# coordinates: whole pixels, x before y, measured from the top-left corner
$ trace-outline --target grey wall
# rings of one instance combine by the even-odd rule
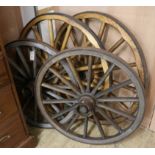
[[[32,6],[28,6],[24,7],[26,6],[21,6],[20,8],[22,17],[23,25],[24,27],[26,25],[28,21],[29,21],[35,16],[34,7]]]

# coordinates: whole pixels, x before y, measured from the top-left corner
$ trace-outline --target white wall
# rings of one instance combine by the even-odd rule
[[[20,8],[22,17],[23,25],[24,26],[33,18],[35,17],[34,7],[32,6],[28,6],[24,7],[26,6],[21,6]]]

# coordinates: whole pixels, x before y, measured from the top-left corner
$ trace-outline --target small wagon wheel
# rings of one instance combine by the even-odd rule
[[[7,53],[8,59],[13,75],[18,94],[22,104],[22,109],[26,118],[27,122],[32,125],[37,127],[50,128],[51,128],[51,126],[43,117],[40,112],[35,101],[34,96],[34,81],[35,79],[39,69],[44,62],[41,56],[42,53],[46,53],[49,57],[57,53],[51,47],[45,43],[37,41],[31,40],[21,40],[19,41],[15,41],[8,44],[6,46]]]
[[[110,53],[97,49],[74,49],[65,51],[53,57],[43,65],[38,74],[36,81],[35,93],[37,102],[40,109],[45,118],[60,132],[71,139],[79,141],[84,143],[95,144],[104,144],[116,142],[126,137],[136,130],[140,124],[143,118],[145,102],[144,94],[143,90],[143,86],[136,73],[130,68],[126,62]],[[65,72],[61,74],[60,73],[62,67],[60,62],[69,58],[73,62],[74,66],[73,66],[78,74],[80,74],[80,79],[76,79],[77,81],[82,80],[88,84],[85,87],[83,84],[83,92],[80,85],[76,85],[70,80],[63,78],[69,73]],[[93,80],[93,73],[92,66],[97,64],[96,58],[102,59],[108,62],[108,70],[104,73],[102,69],[102,75],[100,72],[100,79],[95,87],[90,87]],[[105,89],[102,88],[105,81],[107,77],[111,75],[111,72],[117,78],[122,79],[116,84],[112,84],[109,88]],[[84,65],[84,62],[80,62],[78,58],[79,55],[86,58],[88,61],[88,70],[82,74],[78,72],[77,68]],[[52,77],[54,74],[63,83],[60,85],[62,89],[50,83],[50,80],[47,79],[47,75],[50,71]],[[135,105],[138,105],[135,112],[131,114],[125,111],[118,106],[120,102],[129,107],[134,102]],[[53,92],[57,95],[63,96],[63,99],[57,100],[54,98],[50,98],[50,99],[43,95],[46,90]],[[71,120],[67,123],[61,124],[58,120],[66,116],[69,112],[73,112],[74,114]],[[119,123],[115,122],[112,115],[115,115],[127,118],[123,122]],[[56,105],[63,106],[63,109],[58,113],[54,112],[52,105]],[[135,93],[128,91],[124,91],[125,87],[128,87],[131,86],[135,89]],[[101,118],[106,120],[110,125],[108,126],[101,123]],[[116,67],[121,72],[117,76]],[[59,64],[59,68],[55,68],[55,64]],[[112,93],[116,96],[111,96]]]
[[[89,46],[92,46],[96,48],[103,48],[103,46],[99,39],[98,38],[92,30],[84,24],[78,20],[68,15],[60,13],[46,13],[48,14],[43,14],[38,16],[34,18],[26,25],[21,33],[20,38],[30,38],[34,37],[35,39],[49,43],[52,47],[58,50],[62,51],[65,49],[69,49],[71,48],[80,46],[78,43],[78,35],[86,37],[90,44]],[[41,33],[38,29],[38,27],[44,31],[45,31],[47,30],[46,34],[49,34],[49,40],[44,39]],[[58,37],[60,29],[61,25],[63,25],[66,24],[66,30],[64,34]],[[100,61],[103,70],[104,70],[105,73],[108,68],[108,64],[106,62],[102,61],[101,63]],[[110,83],[108,78],[107,77],[107,81],[105,84],[105,88],[108,88]],[[47,28],[46,30],[42,28],[43,25],[45,26],[46,24]],[[71,60],[67,60],[70,65],[71,68],[72,64],[70,61]],[[70,75],[70,79],[72,76],[72,81],[76,81],[74,80],[72,75]],[[58,39],[59,37],[59,41]]]

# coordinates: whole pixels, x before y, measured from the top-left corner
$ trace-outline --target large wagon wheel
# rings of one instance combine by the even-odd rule
[[[80,20],[92,29],[93,31],[98,37],[101,41],[103,45],[105,50],[115,54],[120,57],[124,59],[137,73],[141,79],[145,88],[147,89],[149,84],[148,73],[147,67],[144,55],[140,46],[135,38],[132,33],[128,30],[124,24],[123,24],[118,20],[110,15],[104,13],[98,12],[89,11],[87,12],[82,12],[75,15],[73,16],[76,18]],[[83,35],[80,42],[81,46],[86,47],[89,45],[89,41]],[[60,30],[58,35],[57,36],[59,37],[64,36],[63,35],[66,30],[66,26],[64,25],[63,25]],[[55,39],[60,41],[60,38]],[[98,65],[99,68],[102,65]],[[82,71],[85,68],[81,68]],[[85,69],[87,69],[86,66]]]
[[[83,12],[75,15],[74,17],[82,21],[87,25],[97,34],[106,50],[124,59],[129,65],[131,67],[135,70],[141,79],[146,90],[148,87],[148,82],[149,84],[148,78],[148,74],[146,62],[142,50],[137,41],[131,32],[119,21],[110,15],[98,12],[88,11],[90,12]],[[89,45],[89,41],[84,37],[86,36],[82,36],[79,45],[86,47]],[[58,36],[56,40],[60,40],[59,37],[63,36],[63,34],[66,30],[66,25],[63,25],[60,29]],[[80,67],[77,69],[80,71],[88,70],[87,64],[86,66]],[[102,66],[103,65],[97,64],[98,65],[94,66],[94,70],[98,71]],[[116,119],[118,123],[124,119],[117,117]],[[94,77],[96,77],[96,81],[98,79],[98,75],[94,72]],[[132,111],[134,112],[137,108],[133,105]],[[120,105],[124,109],[128,110],[128,108],[124,106]],[[135,90],[131,87],[127,89],[132,89],[133,91]],[[113,82],[117,83],[119,81],[113,81]],[[112,80],[112,76],[111,79]]]
[[[34,96],[34,81],[38,72],[38,71],[44,62],[44,60],[41,56],[42,53],[46,53],[49,57],[57,53],[56,52],[55,50],[54,50],[48,45],[42,42],[30,40],[22,40],[18,41],[15,41],[8,44],[6,46],[9,64],[10,64],[18,94],[22,104],[22,109],[26,118],[27,122],[32,125],[37,127],[50,128],[51,128],[51,125],[44,119],[39,110],[35,101]]]
[[[128,66],[126,62],[110,53],[97,49],[73,49],[61,53],[51,58],[47,63],[42,66],[36,79],[36,88],[35,86],[36,99],[40,109],[45,118],[60,132],[66,136],[70,138],[81,142],[93,144],[104,144],[116,142],[126,137],[132,133],[140,124],[142,120],[144,112],[145,101],[142,83],[139,79],[136,73]],[[83,91],[80,85],[76,85],[70,80],[64,78],[68,73],[66,72],[60,73],[62,69],[61,62],[67,60],[68,58],[73,62],[73,66],[76,71],[76,73],[80,75],[80,79],[76,79],[79,84],[81,80],[86,82],[88,85],[82,85]],[[90,87],[93,80],[93,65],[96,65],[96,58],[98,58],[108,62],[108,70],[105,72],[100,72],[100,77],[98,82],[95,87]],[[113,74],[115,78],[119,79],[119,82],[110,86],[109,88],[103,90],[103,84],[108,76],[112,75]],[[80,56],[86,58],[88,62],[88,70],[82,73],[78,72],[77,68],[85,65],[83,61],[81,63],[78,58]],[[126,105],[130,110],[130,106],[134,103],[137,108],[135,112],[131,114],[131,113],[120,108],[119,103]],[[69,112],[73,112],[74,114],[71,120],[65,124],[61,124],[58,120],[66,116]],[[56,76],[61,82],[60,87],[53,85],[49,79],[49,72],[51,76]],[[47,90],[63,98],[59,100],[55,99],[55,97],[51,98],[47,97],[44,92]],[[114,115],[119,116],[126,118],[123,122],[119,123],[115,122]],[[57,105],[64,108],[58,113],[54,112],[52,105]],[[102,118],[111,124],[108,126],[101,123]],[[129,90],[126,90],[126,87],[130,87],[131,86],[135,89],[135,93]],[[55,64],[59,64],[59,68],[55,68]],[[119,69],[119,75],[117,72]]]
[[[60,51],[64,51],[62,50],[67,49],[82,46],[78,44],[78,38],[81,36],[85,36],[89,42],[89,46],[92,46],[96,48],[103,48],[102,44],[98,38],[92,30],[84,24],[78,20],[68,15],[60,13],[46,13],[48,14],[43,14],[38,16],[34,18],[26,25],[21,33],[20,38],[30,38],[34,37],[35,39],[49,43],[52,47]],[[41,32],[38,30],[38,26],[43,31],[47,31],[46,34],[50,34],[46,37],[50,36],[48,40],[43,37]],[[108,68],[108,66],[106,62],[102,61],[100,63],[105,73]],[[59,31],[61,31],[61,26],[63,25],[66,24],[66,31],[62,34],[64,35],[59,36]],[[110,83],[108,78],[107,77],[107,81],[105,84],[105,88],[108,88]],[[70,63],[69,61],[71,60],[67,60],[72,67],[71,61]],[[72,76],[72,80],[74,80]],[[45,29],[46,26],[46,30]],[[44,33],[45,36],[45,32]]]

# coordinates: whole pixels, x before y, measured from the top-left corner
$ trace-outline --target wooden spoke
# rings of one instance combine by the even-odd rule
[[[125,40],[122,38],[118,40],[108,51],[112,53],[113,52],[121,45],[122,45],[122,42],[123,44]]]
[[[61,103],[64,103],[69,106],[73,106],[72,105],[70,102],[71,100],[68,100],[69,102],[65,102],[67,101],[62,97],[52,92],[48,91],[44,92],[44,93],[47,97],[48,95],[48,98],[50,99],[41,101],[45,104],[51,104],[53,106],[55,104],[57,104],[61,102],[57,102],[60,101],[64,101],[62,102]],[[75,103],[75,99],[74,102],[72,103]],[[52,98],[52,99],[49,98],[53,97]],[[55,100],[56,98],[58,100]],[[54,97],[55,99],[53,99]]]
[[[92,65],[92,68],[93,70],[98,69],[102,69],[102,65],[100,64],[94,64],[96,65]],[[83,67],[79,67],[78,66],[77,71],[87,71],[88,70],[88,66],[81,66]]]
[[[127,85],[129,86],[124,86],[123,88],[133,92],[135,93],[136,92],[136,88],[132,86]],[[119,82],[115,80],[112,81],[117,84],[119,83]]]
[[[23,64],[23,65],[29,76],[31,76],[31,72],[28,64],[20,48],[18,47],[16,47],[16,50],[18,55],[20,59]]]
[[[100,107],[104,109],[112,112],[124,117],[130,119],[128,120],[134,121],[135,119],[135,117],[120,110],[115,109],[108,106],[102,103],[98,103],[98,107]]]
[[[68,108],[68,109],[63,110],[56,114],[52,116],[52,119],[54,119],[67,113],[71,111],[72,111],[77,108],[78,105],[76,104],[77,105],[73,105],[73,106]]]
[[[93,61],[92,58],[93,60],[92,56],[89,56],[88,59],[88,66],[87,79],[87,85],[86,92],[90,92],[90,88],[92,79],[92,65]]]
[[[104,32],[101,38],[100,39],[102,42],[105,47],[106,40],[107,41],[109,29],[109,25],[105,24],[104,31]]]
[[[106,25],[104,22],[102,22],[99,29],[98,36],[100,40],[102,37],[103,37]]]
[[[83,47],[88,47],[86,46],[87,42],[87,37],[84,35],[86,34],[82,34],[81,45]],[[82,19],[83,22],[86,23],[86,19]]]
[[[80,116],[76,113],[74,117],[73,117],[71,121],[68,125],[66,129],[66,131],[69,131],[72,126],[78,118]]]
[[[83,33],[81,41],[81,47],[87,47],[88,40],[87,42],[87,38]]]
[[[120,134],[122,131],[122,130],[117,123],[114,122],[113,119],[110,118],[106,113],[107,112],[105,112],[99,108],[97,108],[97,110],[103,118],[105,118],[113,127],[119,131]]]
[[[92,91],[91,94],[94,95],[100,86],[101,86],[108,76],[108,74],[109,76],[115,66],[113,63],[108,69],[104,75],[100,80],[96,86]]]
[[[55,75],[65,84],[70,88],[77,94],[80,94],[78,88],[74,85],[64,78],[63,77],[61,74],[58,74],[60,73],[53,68],[50,68],[49,71],[53,73]]]
[[[66,89],[71,90],[71,88],[66,85],[62,85],[54,84],[52,85],[58,87],[62,89]]]
[[[67,42],[69,38],[71,32],[72,26],[70,24],[67,28],[67,29],[63,42],[60,50],[62,51],[63,50],[66,48]]]
[[[34,27],[33,25],[32,30],[35,36],[38,41],[42,41],[42,38],[39,32],[38,31],[37,27],[35,25]]]
[[[92,65],[92,69],[95,70],[104,68],[102,66],[102,64],[94,64],[96,65]],[[77,71],[87,71],[88,70],[88,66],[81,66],[83,67],[79,67],[78,66]],[[136,67],[136,63],[129,63],[127,64],[131,67]],[[119,69],[116,65],[113,70],[117,70],[120,69],[120,67]]]
[[[136,68],[136,63],[128,63],[129,66],[134,68],[135,66]],[[120,70],[120,68],[116,66],[114,69],[115,70]]]
[[[63,60],[60,62],[64,69],[68,75],[69,76],[68,80],[72,81],[72,83],[77,84],[77,82],[74,74],[72,73],[75,73],[71,71],[73,70],[74,72],[75,69],[71,61],[72,60]],[[60,73],[61,73],[61,72],[60,71]]]
[[[89,117],[85,116],[84,121],[84,132],[83,137],[86,138],[88,133],[87,129],[88,131],[88,118]]]
[[[60,89],[59,87],[53,86],[47,83],[42,83],[42,87],[52,90],[56,91],[63,94],[70,95],[68,96],[76,97],[76,95],[69,91],[64,89]]]
[[[95,96],[98,98],[112,92],[113,91],[117,89],[123,88],[124,87],[132,83],[132,81],[131,80],[127,80],[125,81],[115,85],[113,85],[109,88],[107,88],[107,89],[96,94]]]
[[[106,97],[108,98],[104,97],[106,98],[100,98],[96,100],[99,102],[137,102],[140,100],[136,97]]]
[[[48,20],[48,27],[50,38],[50,44],[53,48],[54,46],[54,31],[53,24],[52,20]]]
[[[131,67],[136,67],[136,63],[134,62],[133,63],[129,63],[127,64]]]
[[[80,42],[79,43],[81,47],[87,47],[87,43],[89,42],[87,39],[86,35],[83,33],[81,35]],[[86,23],[86,19],[82,19],[83,23],[87,24]]]
[[[95,113],[96,112],[91,112],[93,113],[93,117],[96,124],[102,137],[105,138],[105,135],[101,124]]]
[[[125,104],[123,103],[125,102],[119,102],[122,107],[127,110],[128,108],[129,107]],[[114,97],[115,97],[117,96],[113,93],[110,94]]]
[[[12,59],[8,58],[8,60],[11,66],[17,71],[19,72],[17,73],[20,73],[23,77],[27,79],[28,77],[24,71],[19,67],[20,66],[16,64]]]
[[[43,93],[53,98],[58,99],[62,99],[64,98],[58,95],[53,92],[49,91],[44,91]]]
[[[73,43],[74,47],[79,47],[79,44],[75,35],[73,31],[73,29],[70,34],[70,37]]]
[[[57,106],[53,104],[54,105],[51,105],[53,109],[56,113],[59,113],[60,112],[60,108],[57,107],[59,106]]]
[[[42,104],[56,104],[69,103],[77,103],[79,102],[75,99],[58,99],[60,100],[56,99],[57,100],[51,99],[53,100],[49,99],[51,100],[45,100],[41,101],[44,103]]]
[[[74,76],[74,80],[75,78],[80,88],[82,93],[84,92],[84,88],[80,79],[79,75],[74,66],[71,60],[71,59],[68,58],[67,61]]]

